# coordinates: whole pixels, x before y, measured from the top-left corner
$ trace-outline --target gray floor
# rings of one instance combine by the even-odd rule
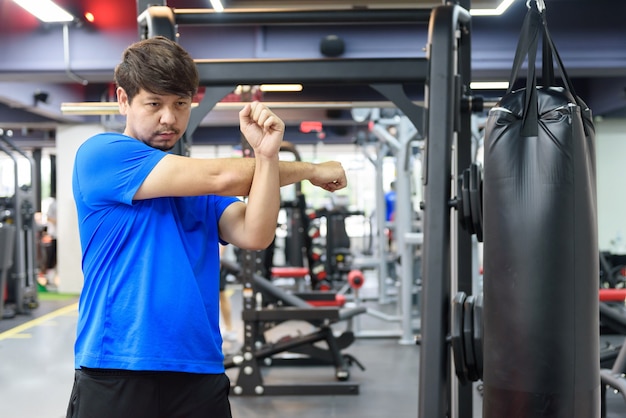
[[[77,315],[74,300],[45,302],[30,316],[20,316],[14,319],[0,321],[0,416],[23,418],[62,418],[64,414],[73,379],[72,348]],[[366,368],[365,372],[353,366],[350,381],[359,384],[360,393],[356,395],[328,396],[285,396],[231,397],[233,416],[237,418],[261,417],[336,418],[408,418],[417,416],[419,359],[419,347],[399,344],[397,339],[384,338],[372,339],[358,339],[345,351],[355,356]],[[333,382],[333,368],[319,367],[277,367],[264,369],[265,383],[282,383]],[[610,393],[608,400],[608,418],[626,417],[626,403],[617,395]],[[308,324],[294,323],[284,325],[273,330],[270,337],[307,331]],[[477,393],[474,417],[481,416],[480,398]],[[233,382],[237,377],[235,368],[227,371]],[[398,324],[387,324],[391,329]],[[364,326],[374,325],[365,321]]]

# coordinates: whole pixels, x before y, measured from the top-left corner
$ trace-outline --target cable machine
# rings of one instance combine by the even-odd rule
[[[4,285],[2,303],[2,317],[7,318],[26,313],[38,307],[37,278],[36,227],[34,220],[36,205],[35,193],[37,180],[34,162],[32,158],[18,147],[10,138],[10,131],[6,132],[0,130],[0,150],[12,161],[13,179],[13,189],[12,194],[0,197],[0,223],[15,227],[13,235],[14,239],[13,245],[8,245],[6,250],[13,253],[12,260],[7,260],[1,267],[9,268]],[[20,161],[25,161],[29,170],[29,180],[24,182],[24,172],[19,169]]]

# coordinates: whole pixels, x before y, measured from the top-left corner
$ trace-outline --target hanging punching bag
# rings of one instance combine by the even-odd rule
[[[484,242],[484,364],[483,377],[484,383],[483,418],[594,418],[600,414],[598,273],[594,132],[590,110],[575,93],[547,29],[544,9],[538,11],[533,3],[529,8],[518,44],[508,92],[490,112],[486,123],[483,190]],[[535,57],[540,34],[543,39],[543,86],[537,87],[535,72]],[[518,71],[528,55],[528,72],[525,89],[512,90]],[[555,86],[553,63],[555,59],[565,87]]]

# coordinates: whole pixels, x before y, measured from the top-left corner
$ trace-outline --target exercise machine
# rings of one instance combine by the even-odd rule
[[[222,259],[222,268],[237,277],[245,285],[242,292],[244,301],[242,315],[244,326],[244,342],[241,353],[227,359],[224,364],[227,369],[237,367],[240,371],[230,393],[241,396],[257,395],[354,395],[359,393],[359,384],[347,382],[350,376],[350,367],[354,364],[364,368],[352,355],[343,352],[355,339],[349,329],[336,338],[331,325],[341,321],[346,321],[363,312],[362,308],[315,307],[296,295],[286,292],[255,272],[254,252],[242,251],[242,266]],[[298,366],[309,365],[333,366],[335,380],[324,383],[311,383],[267,384],[262,377],[262,367],[288,365]],[[286,321],[304,321],[315,326],[315,330],[307,334],[285,337],[276,342],[267,342],[265,336],[266,331]],[[302,357],[281,358],[275,356],[282,353],[298,354]],[[325,343],[326,348],[321,348],[320,342]]]
[[[39,306],[36,279],[38,274],[36,226],[34,219],[35,211],[35,198],[36,182],[35,165],[33,159],[18,147],[11,139],[10,132],[0,131],[0,151],[6,155],[13,178],[11,190],[7,192],[7,196],[0,196],[0,223],[15,226],[13,246],[7,244],[6,251],[13,251],[12,260],[1,264],[9,269],[3,287],[4,294],[3,298],[2,317],[9,318],[19,314],[28,313]]]

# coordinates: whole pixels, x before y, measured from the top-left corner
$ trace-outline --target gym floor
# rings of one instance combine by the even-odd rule
[[[0,320],[0,410],[2,416],[26,418],[63,418],[73,379],[73,356],[72,349],[77,316],[75,297],[55,297],[51,295],[41,299],[41,306],[30,315],[20,315],[12,319]],[[233,416],[237,418],[265,417],[332,418],[379,418],[383,417],[412,418],[417,416],[419,360],[419,346],[399,344],[396,338],[360,338],[344,351],[356,357],[365,367],[364,372],[355,365],[351,368],[350,382],[359,384],[359,395],[321,396],[287,396],[231,397]],[[264,368],[264,382],[268,384],[277,383],[298,384],[334,382],[334,370],[330,367],[276,367]],[[621,396],[609,392],[607,402],[609,418],[626,417],[626,403]],[[308,324],[286,323],[271,331],[277,334],[284,333],[288,335],[305,331]],[[233,297],[233,318],[239,318],[239,292],[235,291]],[[474,417],[481,417],[480,394],[475,390]],[[362,328],[380,326],[363,317]],[[234,383],[236,377],[236,368],[227,371]],[[237,349],[225,344],[225,351]],[[241,324],[235,321],[237,329],[241,331]],[[389,329],[398,324],[388,324]]]

